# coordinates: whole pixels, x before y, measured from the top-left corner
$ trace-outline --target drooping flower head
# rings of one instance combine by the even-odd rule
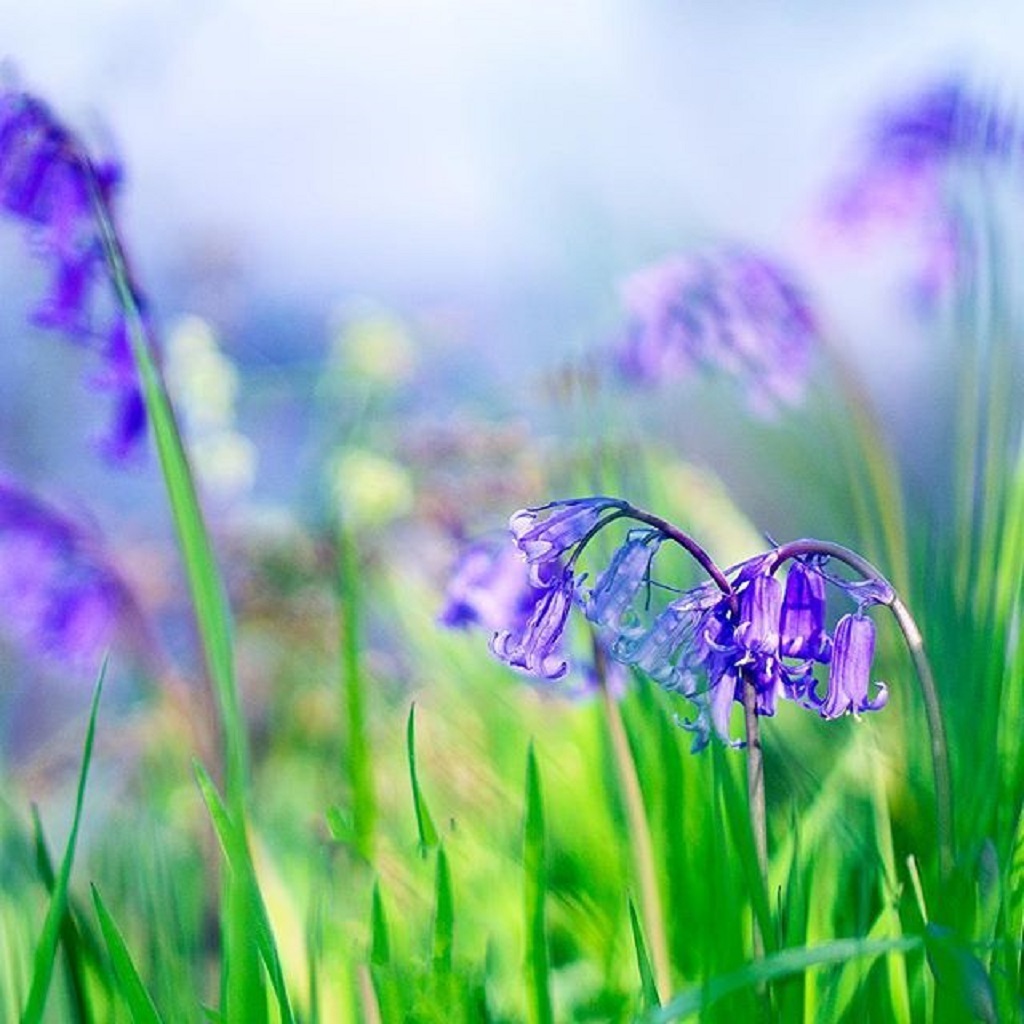
[[[109,566],[85,532],[76,523],[11,482],[0,479],[0,628],[32,655],[60,665],[74,673],[95,674],[105,650],[109,648],[132,607],[132,599],[122,580]]]
[[[96,218],[96,203],[103,204],[111,218],[114,194],[123,174],[116,161],[94,163],[74,134],[39,99],[12,88],[0,90],[0,210],[27,226],[32,250],[47,263],[51,276],[50,290],[29,317],[38,326],[60,332],[72,341],[96,352],[102,369],[90,380],[93,387],[113,394],[114,413],[106,435],[99,440],[100,450],[114,462],[134,456],[145,430],[145,414],[137,376],[131,359],[121,305],[97,295],[97,283],[104,276],[105,254]],[[135,303],[144,310],[144,302],[136,290]]]
[[[511,523],[517,546],[531,566],[537,599],[528,617],[518,612],[492,638],[491,651],[518,670],[546,678],[560,678],[569,670],[562,639],[574,604],[590,623],[608,656],[691,700],[697,712],[685,725],[695,733],[694,750],[705,746],[713,734],[735,745],[730,726],[734,706],[750,700],[757,716],[774,716],[779,700],[788,700],[828,718],[877,710],[886,702],[884,684],[875,698],[868,697],[870,667],[874,650],[874,624],[863,612],[873,604],[890,604],[895,599],[891,586],[871,571],[861,580],[848,580],[829,571],[829,561],[837,557],[865,573],[863,560],[838,546],[804,541],[773,549],[721,571],[694,541],[663,520],[616,499],[602,497],[559,502],[514,514]],[[711,577],[682,592],[654,578],[654,564],[660,547],[669,540],[681,544]],[[593,537],[621,519],[640,524],[629,529],[591,589],[575,568]],[[826,584],[833,586],[857,604],[856,614],[841,617],[833,639],[826,623]],[[818,696],[816,668],[829,671],[826,696]],[[654,592],[673,594],[667,604],[652,602]],[[788,564],[785,584],[779,576]]]
[[[808,301],[786,271],[776,262],[743,248],[726,248],[706,253],[674,257],[638,271],[625,281],[622,290],[629,323],[616,353],[617,366],[626,379],[643,383],[657,382],[698,370],[721,373],[736,380],[745,392],[749,407],[760,415],[772,415],[780,405],[796,405],[801,401],[812,357],[820,331]]]

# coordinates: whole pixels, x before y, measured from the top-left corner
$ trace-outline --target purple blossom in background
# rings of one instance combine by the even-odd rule
[[[117,302],[97,300],[95,284],[105,276],[104,252],[96,218],[95,202],[102,203],[111,215],[115,189],[121,179],[121,167],[113,161],[94,165],[77,139],[41,101],[16,89],[0,90],[0,209],[29,228],[30,249],[47,263],[51,274],[50,290],[29,317],[37,326],[58,331],[98,355],[102,368],[90,381],[94,388],[112,393],[115,413],[105,436],[100,439],[100,450],[113,461],[124,461],[136,453],[145,431],[145,415],[138,380],[128,347],[123,315]]]
[[[72,521],[7,480],[0,478],[0,606],[3,610],[0,628],[33,655],[53,662],[75,674],[95,675],[105,651],[111,646],[118,629],[134,605],[125,586],[116,573],[107,565],[86,533]]]
[[[964,255],[957,213],[948,193],[951,172],[958,170],[977,177],[995,169],[1006,169],[1023,154],[1021,132],[1013,112],[1001,108],[983,96],[971,93],[963,80],[951,76],[928,86],[900,103],[891,105],[875,116],[868,129],[857,169],[834,186],[826,200],[824,221],[831,233],[850,241],[862,241],[880,231],[898,228],[916,232],[922,265],[915,288],[920,299],[929,302],[948,289],[958,273]]]
[[[805,297],[782,266],[748,250],[733,248],[702,254],[674,257],[636,272],[623,283],[622,294],[629,321],[625,333],[614,354],[621,375],[634,383],[655,383],[700,370],[722,373],[736,380],[743,389],[752,412],[769,417],[783,405],[795,406],[802,400],[812,357],[820,336],[819,325]]]
[[[791,557],[784,585],[778,576],[784,556],[777,547],[722,572],[698,558],[712,578],[672,597],[664,607],[651,609],[653,595],[674,592],[651,577],[659,546],[673,539],[697,559],[700,547],[663,521],[614,498],[598,497],[558,502],[514,514],[511,523],[517,546],[534,571],[543,566],[547,577],[525,581],[538,596],[528,616],[516,602],[503,598],[490,607],[505,606],[507,617],[492,639],[491,650],[498,658],[521,671],[548,679],[559,679],[569,670],[562,643],[573,604],[592,625],[606,655],[620,664],[641,671],[664,688],[682,694],[694,704],[697,714],[685,726],[695,732],[694,750],[702,749],[713,734],[732,744],[730,722],[734,705],[743,703],[745,690],[752,684],[757,715],[774,716],[780,700],[788,700],[828,718],[880,709],[886,701],[885,689],[873,700],[868,697],[870,665],[874,654],[874,624],[862,613],[866,606],[893,602],[893,589],[881,578],[850,581],[825,571],[831,555],[801,542],[803,554]],[[636,520],[645,526],[629,529],[591,590],[583,586],[586,576],[576,572],[577,562],[590,541],[615,520]],[[857,603],[857,614],[841,617],[833,640],[826,628],[826,582]],[[815,666],[828,666],[827,696],[817,696]]]
[[[505,628],[520,629],[527,623],[545,589],[531,583],[525,556],[505,535],[470,542],[462,549],[445,591],[445,605],[439,617],[440,623],[450,628],[482,627],[493,632]]]

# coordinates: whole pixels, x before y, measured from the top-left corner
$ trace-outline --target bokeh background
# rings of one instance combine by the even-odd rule
[[[786,255],[821,291],[860,351],[876,354],[888,341],[884,371],[874,381],[899,394],[900,365],[920,357],[906,327],[894,345],[886,303],[874,300],[873,261],[822,262],[822,240],[812,226],[816,195],[854,149],[866,109],[951,69],[1011,89],[1021,81],[1014,43],[1023,18],[1012,3],[783,4],[628,2],[523,4],[508,0],[432,2],[137,2],[4,4],[2,49],[26,86],[46,96],[94,142],[121,155],[129,171],[122,212],[139,271],[164,322],[185,313],[205,317],[248,379],[242,416],[261,453],[256,489],[265,498],[294,497],[295,447],[303,444],[301,424],[263,415],[259,392],[293,378],[298,394],[351,304],[369,300],[419,325],[416,346],[438,389],[458,379],[447,400],[521,401],[521,380],[593,345],[618,324],[617,281],[638,265],[708,239],[738,238]],[[23,341],[24,269],[16,229],[4,228],[0,304],[4,463],[23,473],[88,470],[37,408],[82,402],[71,374],[37,372],[46,345]]]

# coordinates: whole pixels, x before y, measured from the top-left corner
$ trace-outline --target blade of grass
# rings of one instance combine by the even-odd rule
[[[407,724],[407,754],[416,820],[419,845],[421,855],[425,856],[428,849],[437,845],[438,837],[436,829],[418,781],[415,750],[415,702],[410,707]]]
[[[365,1020],[389,1022],[403,1019],[399,978],[392,963],[391,938],[379,880],[374,883],[371,907],[371,935],[369,984],[363,985],[362,998]]]
[[[632,933],[641,983],[641,1010],[645,1011],[657,1008],[661,1005],[654,979],[653,973],[643,937],[641,926],[631,897],[628,901],[628,907]]]
[[[454,908],[450,870],[443,844],[438,849],[436,871],[436,890],[432,958],[435,976],[439,978],[447,978],[451,975],[452,963],[454,927]]]
[[[258,883],[243,829],[234,822],[208,774],[199,763],[194,766],[199,786],[227,860],[230,872],[239,881],[232,884],[247,905],[241,912],[245,920],[251,920],[255,926],[255,943],[270,978],[282,1020],[286,1024],[295,1024],[288,996],[276,943]],[[246,995],[246,1003],[253,1002],[252,993]]]
[[[373,966],[387,966],[391,960],[389,930],[379,883],[379,881],[374,884],[372,896],[371,913],[371,940],[370,961]]]
[[[127,1003],[135,1024],[161,1024],[161,1018],[139,974],[120,930],[102,900],[97,889],[92,885],[91,890],[97,915],[121,994]]]
[[[526,803],[524,837],[524,880],[526,925],[525,974],[528,1004],[527,1015],[531,1024],[554,1024],[549,982],[549,967],[545,921],[546,874],[545,869],[545,829],[541,782],[534,748],[531,742],[528,752],[526,779]]]
[[[103,197],[93,181],[93,203],[115,292],[124,312],[129,342],[141,382],[146,409],[153,433],[184,564],[207,668],[215,692],[226,751],[226,779],[230,805],[237,811],[242,807],[248,760],[247,741],[235,682],[230,613],[181,433],[161,374],[153,357],[146,328],[119,239]]]
[[[370,747],[367,736],[365,683],[359,633],[360,603],[356,546],[343,526],[338,528],[337,594],[340,611],[340,644],[344,707],[348,741],[344,759],[352,792],[354,832],[357,848],[367,861],[371,857],[376,816],[376,807]]]
[[[143,398],[154,437],[191,596],[207,670],[213,688],[225,753],[225,780],[228,803],[239,822],[244,820],[248,762],[248,742],[235,679],[230,611],[179,427],[161,374],[152,354],[147,329],[117,231],[98,183],[90,177],[92,201],[115,293],[124,313],[129,343],[142,385]],[[256,924],[245,915],[251,905],[244,891],[235,891],[230,880],[223,898],[222,914],[224,929],[224,999],[233,1006],[247,1006],[248,996],[260,986],[259,963],[250,939]],[[247,1024],[259,1024],[265,1014],[249,1018]]]
[[[665,998],[670,990],[670,968],[668,946],[652,836],[638,771],[629,742],[618,701],[605,684],[605,664],[602,650],[595,640],[593,647],[597,675],[601,682],[601,692],[621,794],[629,825],[629,843],[643,911],[643,917],[651,940],[656,982],[660,995]]]
[[[55,883],[43,929],[34,954],[32,981],[27,1002],[21,1018],[21,1024],[37,1024],[42,1020],[63,923],[67,912],[69,883],[81,819],[85,790],[94,742],[96,722],[106,669],[105,659],[99,673],[92,701],[78,780],[73,821],[59,871]]]
[[[85,961],[90,952],[86,947],[74,916],[70,899],[60,926],[60,943],[64,952],[70,989],[71,1009],[75,1021],[89,1022],[92,1018],[86,997],[85,984]],[[34,845],[37,870],[45,886],[52,897],[56,883],[56,875],[39,816],[37,806],[33,804],[32,811]]]
[[[816,946],[784,950],[770,954],[734,972],[711,979],[703,986],[690,989],[673,998],[665,1007],[647,1014],[643,1019],[644,1024],[667,1024],[698,1013],[731,993],[826,965],[844,963],[861,958],[874,958],[891,953],[906,952],[921,947],[923,940],[917,936],[904,936],[899,938],[873,941],[864,939],[842,939]]]

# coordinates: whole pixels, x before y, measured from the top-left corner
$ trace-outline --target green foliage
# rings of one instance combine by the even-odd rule
[[[92,756],[98,710],[106,666],[101,669],[92,700],[75,800],[73,821],[59,871],[52,884],[49,905],[34,955],[31,987],[21,1019],[22,1024],[37,1024],[42,1021],[62,932],[70,936],[65,924],[67,918],[69,885],[81,820],[87,779]],[[68,952],[74,958],[77,944]],[[44,848],[41,841],[36,848],[42,852]],[[48,859],[43,855],[40,860],[45,864]]]

